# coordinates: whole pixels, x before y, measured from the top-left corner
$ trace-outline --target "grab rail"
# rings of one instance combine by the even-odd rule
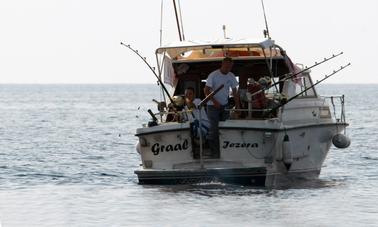
[[[331,108],[332,106],[332,112],[333,116],[337,123],[338,122],[344,123],[346,122],[345,111],[345,96],[343,95],[329,95],[327,96],[320,96],[323,98],[327,101],[327,99],[330,103]],[[338,112],[340,112],[339,114],[338,116]]]

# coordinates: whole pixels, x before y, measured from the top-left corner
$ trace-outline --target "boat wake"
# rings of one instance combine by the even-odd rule
[[[197,195],[209,197],[228,196],[242,196],[261,195],[274,196],[275,192],[280,191],[291,190],[314,189],[330,188],[339,187],[345,184],[343,179],[315,179],[313,180],[307,180],[291,182],[285,184],[281,187],[269,188],[263,187],[247,186],[231,184],[213,181],[213,182],[193,184],[171,185],[163,185],[157,186],[161,192],[166,193],[189,193]],[[155,187],[150,185],[147,187]]]

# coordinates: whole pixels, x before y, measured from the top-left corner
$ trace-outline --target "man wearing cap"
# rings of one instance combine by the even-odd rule
[[[228,107],[229,90],[232,89],[232,93],[235,100],[236,109],[240,108],[239,102],[239,98],[237,90],[238,83],[235,76],[231,71],[233,64],[232,58],[227,57],[223,59],[221,67],[209,74],[204,90],[206,96],[218,88],[222,85],[225,85],[222,89],[213,96],[207,104],[207,113],[210,124],[208,139],[209,139],[209,143],[212,153],[212,157],[219,158],[219,134],[218,125],[219,121],[224,121],[229,118],[229,112],[224,110]]]

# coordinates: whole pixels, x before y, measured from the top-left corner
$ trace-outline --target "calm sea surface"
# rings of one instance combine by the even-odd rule
[[[134,135],[135,129],[148,121],[149,117],[146,110],[155,106],[151,99],[161,97],[157,85],[0,85],[0,226],[273,226],[378,226],[378,85],[323,85],[317,90],[322,94],[345,94],[347,115],[350,126],[347,132],[353,143],[348,149],[340,150],[332,147],[323,167],[319,180],[297,188],[282,190],[268,190],[229,185],[209,184],[190,186],[139,186],[133,171],[139,167],[140,160],[134,148],[137,139]]]

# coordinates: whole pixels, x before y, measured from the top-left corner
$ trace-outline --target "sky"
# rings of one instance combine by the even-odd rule
[[[172,0],[163,0],[163,13],[161,13],[161,0],[101,0],[0,0],[0,83],[39,83],[43,84],[58,83],[156,83],[155,77],[138,57],[119,43],[124,42],[139,50],[153,66],[156,66],[154,51],[160,44],[160,27],[162,18],[162,43],[166,44],[178,40]],[[343,55],[312,70],[313,79],[317,80],[350,61],[352,65],[326,81],[330,83],[378,83],[378,74],[375,70],[378,50],[378,1],[374,0],[347,1],[339,0],[284,0],[264,0],[271,37],[277,44],[284,48],[294,62],[310,66],[316,61],[320,61],[324,58],[343,51]],[[226,25],[228,38],[263,38],[264,19],[260,0],[180,0],[184,30],[186,40],[215,40],[223,37],[222,25]]]

